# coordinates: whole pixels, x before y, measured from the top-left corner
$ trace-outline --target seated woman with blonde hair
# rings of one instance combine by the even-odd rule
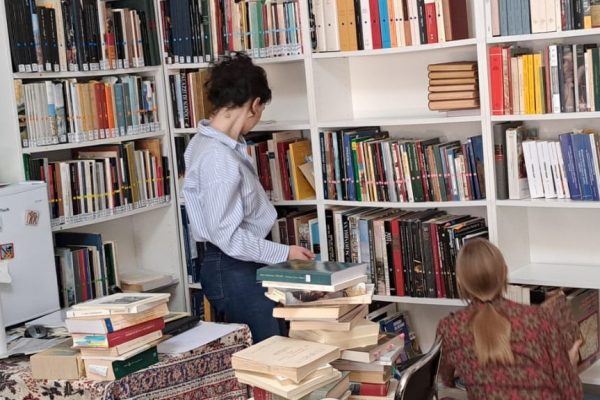
[[[570,359],[577,351],[579,344],[566,343],[549,311],[543,307],[518,304],[502,297],[507,285],[507,266],[499,249],[487,240],[475,239],[466,243],[458,254],[456,265],[457,282],[461,296],[470,303],[465,309],[450,315],[440,322],[437,333],[442,339],[442,357],[440,372],[443,383],[452,388],[455,377],[460,377],[466,387],[469,400],[525,400],[577,400],[583,398],[582,387],[577,372]]]

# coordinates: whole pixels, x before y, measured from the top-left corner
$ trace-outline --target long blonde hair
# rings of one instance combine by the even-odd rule
[[[477,308],[471,322],[471,329],[474,335],[475,351],[479,362],[483,365],[490,363],[511,364],[514,360],[510,342],[511,336],[511,325],[509,320],[497,311],[493,303],[494,300],[501,297],[506,288],[508,270],[503,256],[498,248],[485,239],[474,239],[465,243],[458,254],[456,265],[457,279],[460,293],[463,298],[474,303]]]

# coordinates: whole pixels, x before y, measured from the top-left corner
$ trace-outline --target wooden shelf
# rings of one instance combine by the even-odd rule
[[[596,289],[600,289],[600,265],[584,265],[562,264],[540,263],[532,263],[521,267],[511,270],[509,277],[510,283],[550,286]]]
[[[147,66],[147,67],[120,69],[90,71],[68,72],[42,72],[20,73],[14,73],[14,78],[26,80],[29,79],[59,79],[80,78],[117,75],[130,74],[139,74],[144,73],[157,72],[162,70],[162,66]]]
[[[431,115],[411,117],[381,118],[355,119],[344,120],[322,121],[317,124],[319,128],[326,128],[335,129],[348,127],[348,128],[368,126],[402,126],[425,125],[450,124],[477,122],[481,121],[481,115],[463,116],[448,116],[443,113],[436,114]]]
[[[23,154],[29,154],[42,153],[56,151],[92,146],[120,143],[127,141],[150,138],[163,137],[166,132],[161,130],[159,131],[121,136],[113,138],[79,142],[68,143],[53,145],[23,148]]]
[[[486,200],[459,201],[437,202],[368,202],[356,201],[324,200],[324,205],[335,206],[360,207],[393,208],[407,209],[412,208],[420,209],[433,208],[444,208],[467,207],[484,207],[488,205]]]
[[[169,200],[164,202],[134,209],[118,213],[103,217],[92,217],[86,218],[80,222],[58,225],[52,227],[52,231],[55,232],[73,229],[96,224],[112,221],[118,219],[124,218],[139,214],[153,211],[159,209],[165,208],[171,206],[171,201]]]
[[[565,199],[523,199],[521,200],[499,200],[495,203],[501,207],[514,207],[537,208],[566,208],[589,209],[600,209],[600,201],[588,201]]]
[[[593,36],[600,35],[600,28],[594,28],[592,29],[584,29],[553,32],[539,33],[523,35],[502,36],[487,38],[487,44],[496,44],[509,43],[522,42],[552,40],[581,37]]]
[[[422,298],[402,296],[390,296],[374,295],[373,298],[374,301],[379,301],[396,303],[415,304],[425,305],[446,306],[465,306],[466,304],[463,300],[459,299],[433,298]]]
[[[313,59],[321,59],[342,58],[355,57],[374,56],[400,54],[449,49],[463,47],[475,47],[477,43],[477,39],[467,39],[463,40],[459,40],[442,43],[402,47],[381,49],[350,51],[335,52],[313,53],[312,56]]]
[[[560,113],[538,114],[516,115],[503,115],[499,116],[495,115],[491,116],[491,121],[494,122],[526,121],[544,121],[567,120],[592,119],[596,119],[600,118],[600,112],[575,112],[573,113]]]

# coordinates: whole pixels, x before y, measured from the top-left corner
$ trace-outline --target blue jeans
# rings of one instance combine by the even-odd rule
[[[267,298],[264,294],[266,290],[256,279],[256,270],[263,265],[252,262],[237,260],[225,254],[215,245],[208,243],[204,246],[199,243],[199,248],[204,247],[204,253],[201,264],[200,272],[201,284],[205,295],[217,313],[223,317],[226,322],[247,324],[251,330],[254,343],[257,343],[272,336],[286,334],[285,323],[272,317],[275,303]]]

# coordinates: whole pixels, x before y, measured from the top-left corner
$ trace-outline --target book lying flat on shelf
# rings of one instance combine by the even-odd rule
[[[340,379],[339,379],[321,387],[300,398],[300,400],[312,400],[335,399],[343,399],[346,393],[350,394],[349,390],[350,384],[349,377],[349,373],[343,372]],[[255,386],[252,391],[255,400],[286,400],[286,397],[280,396]]]
[[[352,400],[394,400],[399,384],[398,380],[391,380],[388,389],[387,395],[383,396],[360,395],[351,395],[350,398]]]
[[[74,347],[108,348],[114,347],[156,331],[161,331],[165,325],[163,318],[158,318],[119,331],[100,335],[96,334],[72,333]]]
[[[152,290],[169,285],[177,281],[173,274],[164,274],[152,271],[141,269],[136,269],[138,270],[121,272],[119,276],[121,288],[124,292],[143,292]]]
[[[337,320],[344,316],[349,312],[357,308],[356,305],[348,304],[349,305],[310,307],[276,307],[273,311],[273,317],[278,318],[283,318],[287,320],[293,320],[297,321],[306,320]]]
[[[130,356],[138,353],[128,354],[134,351],[145,347],[146,349],[157,343],[163,336],[161,330],[157,330],[127,341],[121,344],[107,348],[80,348],[82,356],[89,358],[124,359],[129,358],[125,356]]]
[[[281,376],[288,378],[297,383],[304,379],[318,367],[339,358],[339,349],[333,346],[278,336],[274,336],[253,346],[236,353],[232,357],[232,367],[237,370]]]
[[[142,312],[135,314],[128,314],[110,315],[109,317],[101,318],[94,316],[89,317],[67,318],[65,322],[67,329],[71,332],[97,334],[104,334],[113,332],[133,326],[158,318],[164,317],[170,313],[166,302]]]
[[[292,320],[290,324],[290,330],[317,330],[338,331],[347,332],[351,330],[357,323],[365,318],[368,312],[368,305],[359,305],[349,312],[336,320]]]
[[[262,286],[269,288],[292,289],[300,290],[313,291],[333,292],[337,292],[344,289],[367,281],[367,275],[363,275],[358,277],[332,285],[309,284],[299,283],[284,282],[274,281],[262,281]]]
[[[367,267],[367,263],[358,264],[322,261],[324,262],[299,260],[293,260],[285,262],[266,266],[257,270],[257,279],[263,281],[294,283],[299,283],[317,285],[335,285],[366,274]]]
[[[380,359],[381,356],[387,352],[395,348],[399,348],[402,349],[404,345],[404,335],[400,334],[401,335],[382,335],[376,344],[368,346],[343,350],[340,358],[343,360],[353,361],[365,363],[371,363]]]
[[[339,332],[323,330],[290,331],[290,337],[304,340],[336,346],[341,350],[371,345],[377,343],[379,335],[379,324],[365,320],[361,320],[348,332]]]
[[[129,374],[145,368],[158,362],[158,353],[156,347],[153,347],[137,354],[126,360],[112,360],[92,359],[84,360],[87,379],[106,381],[119,379]]]

